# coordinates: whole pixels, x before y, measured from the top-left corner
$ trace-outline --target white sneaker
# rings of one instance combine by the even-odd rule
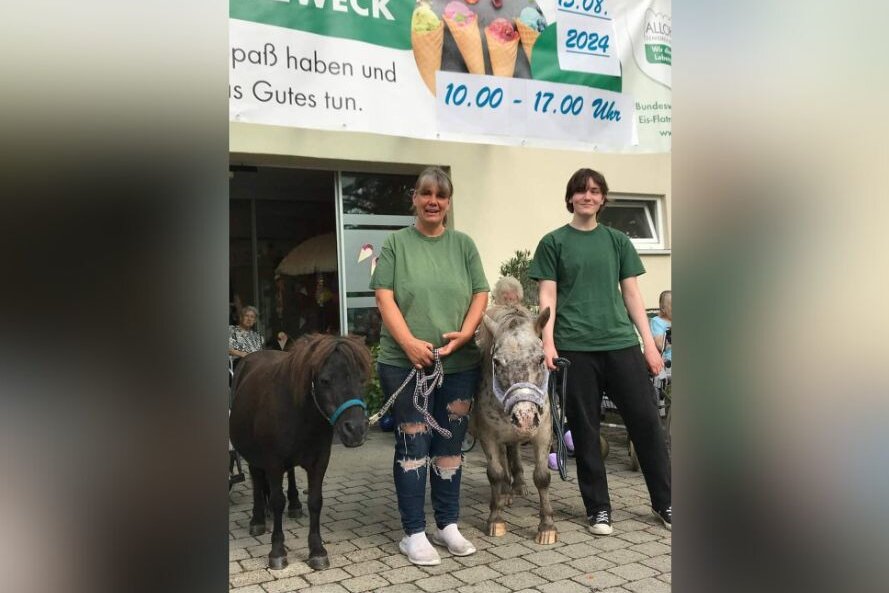
[[[416,565],[427,566],[437,565],[441,563],[441,559],[437,551],[433,548],[428,539],[425,532],[420,532],[409,536],[405,535],[399,543],[399,550],[406,555],[411,563]]]
[[[455,523],[446,525],[445,529],[436,529],[432,536],[432,541],[434,544],[447,547],[450,553],[456,556],[467,556],[476,552],[475,546],[461,535]]]
[[[589,528],[590,532],[596,535],[610,535],[613,531],[611,516],[611,512],[608,510],[601,510],[594,516],[588,517]]]

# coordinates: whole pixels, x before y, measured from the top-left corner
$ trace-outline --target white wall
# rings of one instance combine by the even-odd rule
[[[332,169],[359,169],[384,172],[412,171],[431,164],[449,166],[455,187],[452,218],[454,227],[471,235],[478,246],[489,281],[492,285],[499,276],[499,265],[520,249],[534,250],[542,235],[571,219],[563,204],[565,185],[572,172],[582,167],[590,167],[603,173],[608,181],[611,192],[665,195],[667,247],[670,243],[671,200],[670,193],[670,154],[626,155],[429,141],[359,133],[310,130],[237,123],[230,123],[230,150],[233,162]],[[639,279],[647,307],[656,307],[658,292],[671,287],[670,253],[651,255],[640,252],[648,272]]]

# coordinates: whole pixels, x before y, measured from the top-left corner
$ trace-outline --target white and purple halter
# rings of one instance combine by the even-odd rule
[[[495,395],[507,414],[511,413],[514,406],[521,401],[528,401],[533,403],[542,409],[547,399],[546,390],[548,385],[549,375],[549,371],[544,364],[544,371],[543,378],[540,385],[528,382],[521,382],[513,384],[505,392],[500,388],[497,381],[493,358],[492,359],[492,387]]]

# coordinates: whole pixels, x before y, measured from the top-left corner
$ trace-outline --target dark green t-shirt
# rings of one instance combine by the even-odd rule
[[[593,351],[614,350],[640,344],[638,338],[623,301],[618,283],[626,278],[643,274],[645,269],[630,239],[623,233],[600,224],[591,231],[582,231],[566,225],[545,235],[538,244],[528,275],[535,280],[551,280],[557,282],[557,296],[554,338],[556,350]]]
[[[379,260],[370,284],[373,289],[381,288],[393,290],[396,302],[412,334],[417,338],[430,342],[437,348],[444,345],[442,334],[460,330],[474,294],[489,291],[488,285],[476,246],[468,235],[448,229],[439,237],[426,237],[412,226],[391,233],[383,243]],[[457,351],[442,359],[445,374],[471,369],[480,363],[481,354],[473,339]],[[410,369],[411,363],[384,325],[381,333],[379,362]]]

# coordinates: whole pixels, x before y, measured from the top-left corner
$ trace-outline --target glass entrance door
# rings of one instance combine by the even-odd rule
[[[370,281],[383,242],[390,233],[413,223],[411,192],[417,174],[391,174],[323,171],[276,167],[232,166],[230,176],[230,279],[231,323],[237,323],[237,313],[248,304],[259,309],[259,330],[270,347],[274,347],[275,336],[283,330],[291,339],[310,332],[351,333],[364,336],[369,345],[378,343],[381,323]]]
[[[345,300],[343,324],[349,333],[365,336],[367,344],[375,344],[379,342],[381,323],[373,292],[369,285],[384,240],[390,233],[413,223],[411,192],[417,175],[380,174],[341,172],[339,176],[340,204],[341,283]]]
[[[337,242],[335,173],[327,171],[272,167],[232,166],[230,176],[230,299],[234,323],[241,307],[252,304],[260,311],[258,328],[267,344],[272,347],[279,332],[285,332],[291,339],[310,332],[341,333]]]

